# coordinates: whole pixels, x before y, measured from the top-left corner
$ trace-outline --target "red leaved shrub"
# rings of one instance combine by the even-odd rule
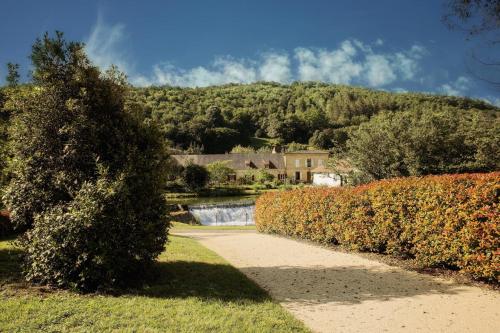
[[[414,258],[424,267],[444,267],[458,269],[476,278],[498,281],[500,268],[500,215],[499,208],[500,186],[500,172],[485,174],[468,174],[402,178],[379,181],[355,188],[313,188],[267,193],[259,197],[256,204],[256,224],[259,231],[292,236],[330,244],[337,244],[356,250],[383,253],[405,258]]]

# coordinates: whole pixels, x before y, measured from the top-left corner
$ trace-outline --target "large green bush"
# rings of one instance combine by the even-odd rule
[[[259,231],[293,236],[329,244],[337,244],[356,250],[383,253],[405,258],[414,258],[424,267],[444,267],[458,269],[477,278],[498,281],[500,276],[500,172],[486,174],[471,174],[436,176],[429,176],[421,178],[404,178],[381,181],[353,188],[333,188],[329,189],[311,188],[299,190],[266,193],[259,197],[256,203],[256,224]]]
[[[195,164],[190,162],[184,168],[182,172],[182,179],[184,184],[188,190],[192,191],[197,192],[206,187],[210,176],[208,170],[203,166]]]
[[[141,277],[139,272],[143,272],[164,249],[168,225],[163,194],[166,155],[159,135],[153,125],[143,123],[137,113],[125,110],[124,101],[127,88],[123,76],[113,69],[102,75],[87,59],[80,43],[67,43],[59,32],[53,39],[46,35],[34,44],[32,58],[34,68],[33,77],[36,88],[27,95],[19,97],[11,129],[12,151],[13,157],[11,165],[12,179],[6,191],[5,199],[14,225],[29,229],[20,240],[25,251],[24,264],[25,275],[30,281],[83,290],[122,286]]]
[[[449,108],[445,108],[438,110],[430,110],[422,106],[411,110],[400,112],[383,112],[373,117],[367,122],[360,125],[358,129],[352,132],[347,145],[349,149],[348,154],[358,168],[376,179],[406,176],[416,176],[434,174],[494,171],[500,169],[500,119],[496,117],[490,117],[486,114],[475,112],[462,112]]]

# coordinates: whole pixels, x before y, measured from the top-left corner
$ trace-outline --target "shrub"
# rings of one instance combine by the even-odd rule
[[[206,168],[202,166],[192,163],[188,163],[183,170],[182,175],[183,182],[186,188],[191,191],[197,192],[204,188],[207,184],[209,179],[209,174]]]
[[[219,186],[223,183],[227,183],[229,179],[229,176],[235,174],[234,170],[228,166],[229,161],[217,161],[207,165],[207,169],[209,173],[209,178],[211,183]]]
[[[241,145],[237,145],[232,148],[231,153],[244,153],[246,154],[255,153],[255,149],[252,147],[246,147]]]
[[[256,179],[259,183],[264,184],[273,181],[275,177],[273,175],[266,171],[262,169],[256,173]]]
[[[337,244],[356,250],[383,253],[405,258],[413,258],[424,267],[442,267],[458,269],[479,279],[499,281],[500,261],[500,212],[499,208],[500,186],[500,172],[485,174],[467,174],[403,178],[380,181],[353,188],[307,188],[298,190],[264,193],[256,202],[256,224],[259,231],[279,234],[308,239],[323,243]]]
[[[139,279],[144,271],[163,250],[167,235],[167,224],[163,188],[166,179],[165,164],[167,157],[157,129],[141,120],[138,115],[124,108],[124,100],[127,89],[123,77],[113,69],[104,75],[86,59],[81,43],[66,43],[59,32],[54,40],[46,36],[34,44],[32,57],[36,90],[17,101],[20,112],[15,113],[11,130],[12,148],[12,179],[6,191],[5,201],[11,213],[11,218],[16,227],[28,228],[20,242],[25,251],[24,260],[24,272],[27,279],[34,282],[87,291],[124,285],[131,280]]]

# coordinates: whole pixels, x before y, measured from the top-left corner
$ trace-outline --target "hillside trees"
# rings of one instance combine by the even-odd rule
[[[6,78],[7,85],[13,87],[18,86],[20,77],[18,70],[19,72],[19,64],[15,64],[11,62],[7,63],[7,70],[8,72]]]
[[[273,83],[259,83],[244,85],[233,84],[203,88],[158,87],[136,88],[132,90],[130,101],[144,105],[149,111],[149,117],[160,123],[164,137],[175,147],[186,149],[191,145],[203,146],[204,152],[223,153],[231,150],[230,145],[249,146],[252,137],[262,137],[273,138],[285,144],[292,142],[309,143],[324,149],[345,148],[348,133],[381,111],[392,111],[399,112],[424,106],[432,110],[447,108],[476,111],[489,114],[498,114],[498,109],[482,101],[465,98],[412,93],[391,93],[356,87],[318,83],[297,83],[284,85]],[[217,142],[228,143],[220,146],[206,145],[204,139],[213,140],[213,132],[205,132],[211,128],[221,128],[215,136]]]
[[[13,173],[4,198],[15,226],[28,228],[20,242],[25,251],[24,260],[24,272],[27,279],[35,282],[86,291],[121,286],[141,277],[144,271],[163,250],[167,235],[163,189],[165,182],[165,162],[167,157],[161,137],[155,127],[124,107],[127,88],[124,76],[112,69],[103,74],[89,62],[80,43],[66,42],[59,31],[53,39],[47,33],[33,45],[32,54],[34,88],[27,93],[16,97],[13,103],[17,106],[10,132],[13,158],[10,167]]]
[[[500,147],[498,141],[500,137],[500,121],[496,118],[490,118],[478,112],[467,114],[450,109],[430,110],[423,108],[419,108],[402,112],[383,112],[374,117],[368,122],[361,124],[357,130],[353,131],[348,142],[348,154],[353,160],[357,167],[377,179],[406,176],[496,170],[500,169]]]

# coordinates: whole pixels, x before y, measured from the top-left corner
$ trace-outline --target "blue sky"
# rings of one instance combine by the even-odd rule
[[[418,91],[483,98],[500,105],[498,92],[469,73],[465,64],[467,52],[472,48],[459,31],[450,31],[442,22],[443,0],[337,0],[323,1],[315,0],[187,1],[43,1],[3,0],[0,16],[0,69],[0,83],[4,82],[6,61],[21,63],[24,78],[29,68],[28,56],[34,39],[45,31],[64,30],[67,39],[85,41],[90,58],[101,67],[117,64],[135,85],[158,85],[203,86],[233,82],[247,83],[260,80],[281,82],[304,81],[319,81],[357,85],[393,91]]]

